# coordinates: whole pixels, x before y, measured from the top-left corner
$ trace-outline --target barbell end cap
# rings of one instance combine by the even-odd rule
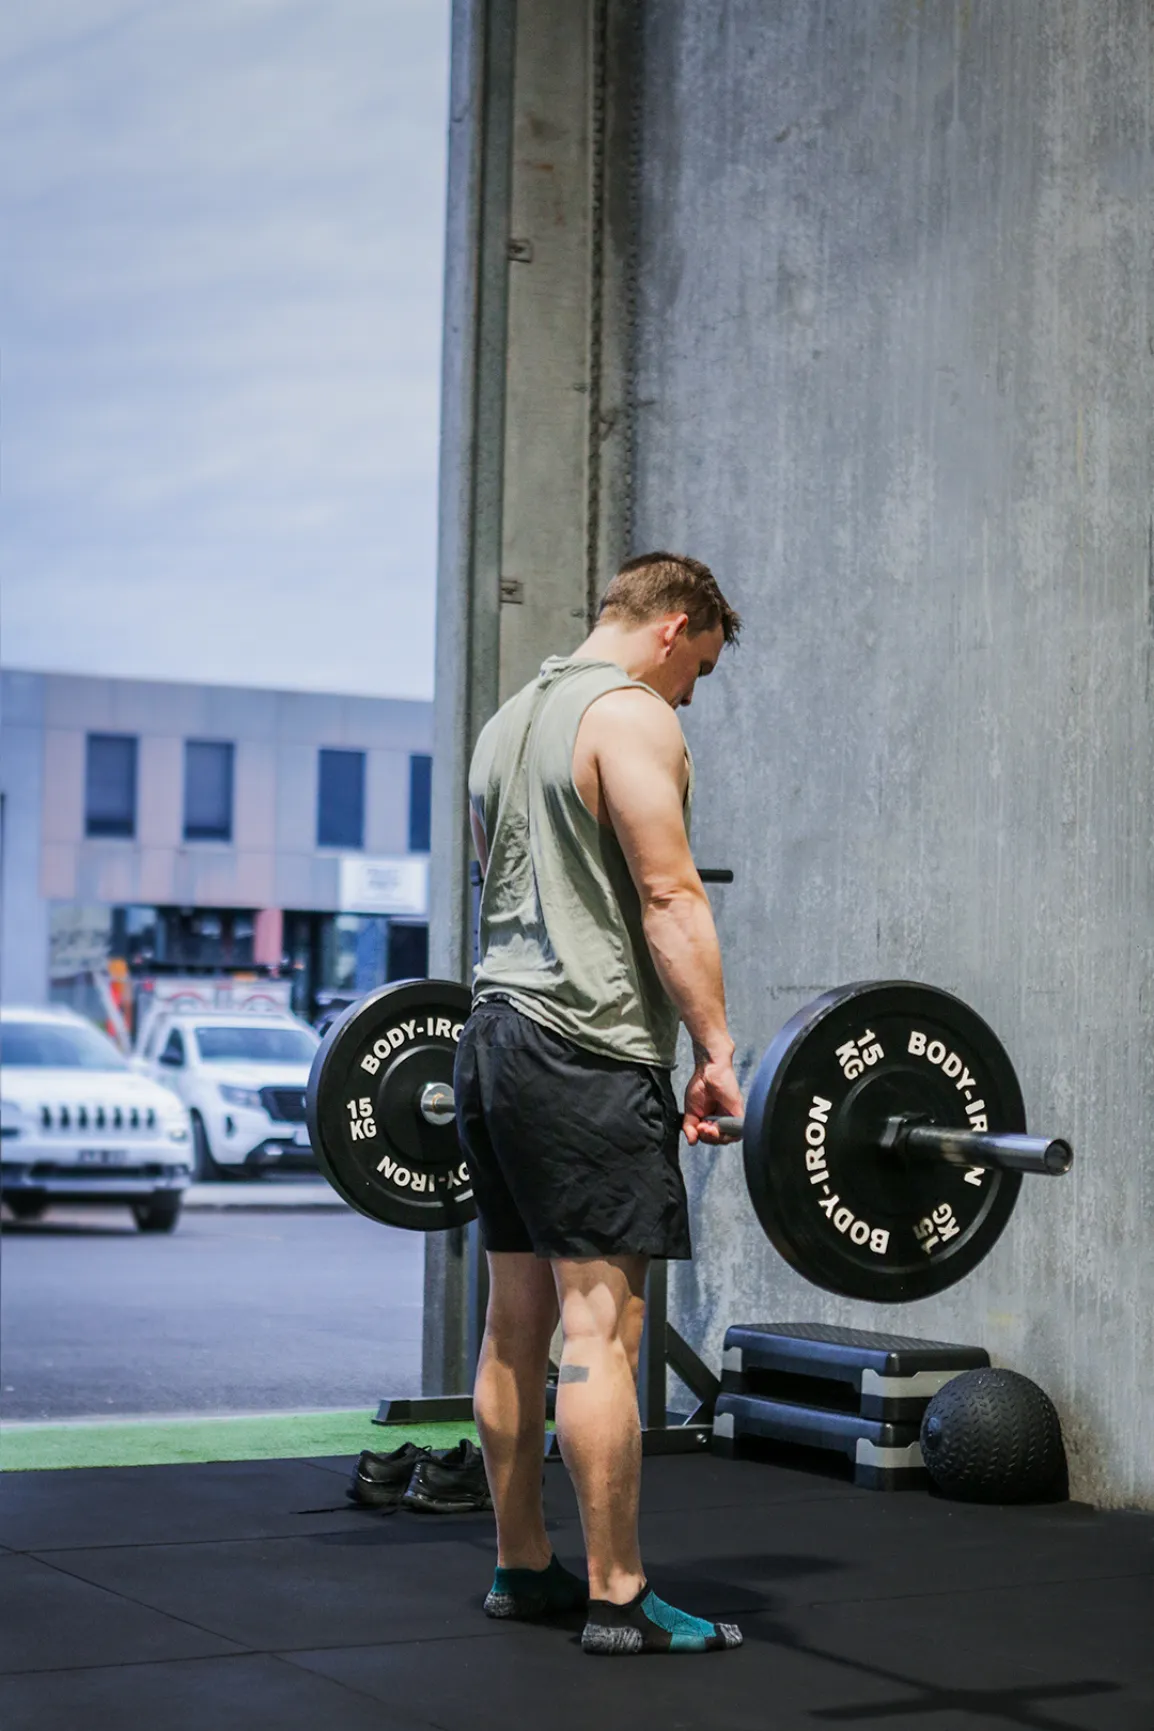
[[[1050,1175],[1061,1176],[1067,1174],[1073,1165],[1074,1153],[1071,1145],[1063,1139],[1053,1139],[1044,1152],[1043,1161],[1046,1170]]]
[[[423,1086],[417,1097],[417,1107],[422,1117],[430,1124],[439,1127],[455,1122],[455,1101],[452,1088],[443,1083],[431,1082]]]

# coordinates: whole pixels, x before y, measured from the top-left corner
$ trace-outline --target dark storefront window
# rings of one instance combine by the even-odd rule
[[[158,943],[163,941],[161,937],[161,916],[154,907],[138,906],[114,907],[110,912],[111,922],[109,956],[123,960],[130,972],[146,972],[155,964]]]
[[[250,911],[226,910],[192,910],[158,909],[155,963],[162,969],[219,971],[251,967],[253,962],[254,916]]]
[[[229,842],[232,838],[234,746],[225,742],[187,741],[185,746],[184,839]]]
[[[131,973],[218,972],[254,967],[254,915],[251,910],[117,907],[111,910],[110,955],[123,960]]]
[[[255,916],[253,910],[158,907],[131,905],[106,908],[69,907],[58,903],[52,914],[51,967],[54,980],[105,970],[112,961],[131,975],[184,971],[223,972],[254,969]]]
[[[85,825],[88,837],[133,838],[135,833],[137,764],[137,739],[133,736],[114,734],[89,734],[87,740]]]
[[[290,911],[285,914],[285,949],[290,961],[293,984],[293,1009],[311,1021],[319,1014],[353,1001],[389,980],[428,977],[428,927],[423,923],[402,924],[383,917]]]
[[[364,813],[365,754],[360,751],[321,749],[319,756],[317,846],[359,849],[363,847]]]
[[[409,851],[414,852],[429,852],[431,843],[431,781],[432,759],[429,755],[411,755],[410,760],[409,832]]]

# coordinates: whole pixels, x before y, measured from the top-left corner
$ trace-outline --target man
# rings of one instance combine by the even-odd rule
[[[473,1012],[461,1036],[455,1074],[458,1126],[471,1171],[490,1274],[490,1298],[473,1402],[498,1528],[498,1568],[485,1608],[493,1616],[537,1617],[588,1605],[582,1644],[588,1653],[715,1650],[741,1644],[739,1630],[676,1611],[648,1588],[639,1552],[637,1525],[641,1452],[636,1383],[648,1259],[692,1254],[678,1139],[719,1141],[708,1115],[741,1114],[744,1105],[733,1069],[717,936],[687,840],[694,770],[677,716],[742,624],[705,564],[659,551],[626,562],[606,590],[594,631],[572,656],[547,659],[538,677],[501,708],[480,735],[470,771],[470,823],[484,879]],[[543,1519],[541,1489],[547,1354],[559,1315],[564,1335],[555,1413],[561,1452],[577,1492],[587,1553],[588,1589],[553,1558]],[[696,1065],[680,1114],[669,1083],[680,1021],[692,1036]]]

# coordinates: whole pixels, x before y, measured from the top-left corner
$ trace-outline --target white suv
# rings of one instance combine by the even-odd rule
[[[306,1126],[305,1091],[312,1059],[319,1042],[311,1028],[291,1015],[195,1012],[159,1013],[147,1032],[142,1058],[146,1068],[180,1095],[190,1111],[198,1177],[257,1175],[271,1167],[316,1171]]]
[[[109,1038],[88,1021],[66,1008],[0,1008],[0,1063],[2,1067],[2,1101],[0,1105],[0,1194],[17,1219],[37,1219],[51,1203],[128,1203],[141,1231],[173,1231],[179,1217],[183,1192],[191,1180],[192,1156],[189,1116],[177,1096],[134,1070]]]

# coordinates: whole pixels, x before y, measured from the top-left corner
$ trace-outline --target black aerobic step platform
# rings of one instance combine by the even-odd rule
[[[928,1400],[958,1372],[989,1365],[988,1354],[980,1348],[813,1323],[731,1325],[725,1334],[720,1395],[715,1408],[712,1447],[721,1455],[736,1456],[747,1438],[840,1453],[852,1463],[854,1483],[864,1488],[891,1490],[920,1488],[928,1482],[918,1441],[921,1422]]]
[[[712,1451],[730,1459],[740,1454],[742,1440],[751,1438],[839,1452],[853,1464],[853,1483],[863,1488],[879,1490],[920,1489],[928,1483],[918,1439],[919,1424],[894,1424],[850,1414],[744,1395],[723,1393],[718,1399],[713,1422]]]
[[[725,1334],[721,1378],[722,1392],[755,1396],[898,1424],[919,1424],[928,1400],[959,1371],[989,1366],[989,1354],[981,1348],[814,1323],[732,1325]]]

